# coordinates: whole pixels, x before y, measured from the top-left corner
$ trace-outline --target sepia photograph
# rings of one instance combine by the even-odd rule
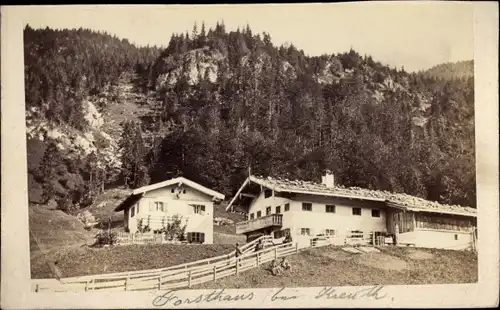
[[[479,208],[494,207],[478,203],[478,169],[474,15],[474,7],[463,3],[436,5],[416,3],[363,5],[354,2],[325,5],[103,6],[35,6],[23,8],[22,36],[26,156],[18,158],[26,168],[30,286],[31,293],[147,292],[154,295],[149,307],[189,306],[199,302],[251,300],[256,293],[245,289],[277,289],[270,299],[285,301],[299,298],[286,289],[316,288],[315,299],[384,299],[384,286],[399,285],[478,284],[480,243]],[[183,298],[175,294],[182,290],[206,292]],[[344,293],[342,287],[361,287]]]

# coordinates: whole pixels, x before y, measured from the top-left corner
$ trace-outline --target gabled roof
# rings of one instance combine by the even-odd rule
[[[128,206],[134,203],[141,198],[144,193],[166,187],[176,184],[180,185],[184,184],[201,192],[213,197],[215,199],[224,200],[225,196],[222,194],[183,177],[179,177],[172,179],[150,185],[142,187],[135,189],[131,192],[130,196],[121,203],[114,211],[119,211],[123,210]]]
[[[447,205],[413,196],[405,194],[395,193],[384,191],[372,190],[356,187],[349,188],[340,186],[328,187],[325,184],[306,181],[280,179],[269,177],[266,178],[250,175],[227,207],[228,210],[238,197],[242,190],[250,183],[255,183],[267,188],[280,192],[285,192],[324,196],[328,196],[346,198],[385,202],[387,206],[411,211],[439,213],[461,215],[476,217],[477,212],[475,208],[453,205]]]

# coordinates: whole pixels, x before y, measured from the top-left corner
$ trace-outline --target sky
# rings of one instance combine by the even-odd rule
[[[26,24],[36,28],[42,27],[59,28],[86,28],[105,31],[140,45],[158,45],[167,46],[172,33],[191,32],[195,21],[199,27],[204,20],[207,29],[215,27],[217,21],[223,20],[227,31],[235,30],[248,24],[254,33],[269,32],[275,46],[290,42],[310,56],[345,52],[352,48],[361,54],[371,55],[376,61],[409,71],[424,70],[441,63],[473,59],[473,7],[467,3],[440,2],[436,3],[407,2],[406,3],[387,1],[376,3],[372,2],[352,3],[283,5],[210,5],[177,6],[169,5],[141,6],[28,6],[22,8],[22,15]]]

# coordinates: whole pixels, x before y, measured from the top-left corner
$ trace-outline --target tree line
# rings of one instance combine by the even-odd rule
[[[342,53],[310,57],[293,45],[273,46],[270,33],[254,34],[249,26],[228,32],[220,21],[214,29],[196,24],[191,32],[172,35],[169,45],[153,57],[154,49],[141,52],[123,40],[113,39],[115,49],[97,48],[104,62],[116,63],[116,68],[132,68],[142,77],[138,82],[143,89],[155,92],[161,100],[161,108],[156,116],[137,124],[126,124],[122,141],[123,161],[121,183],[133,187],[182,175],[230,195],[234,193],[246,176],[249,166],[253,173],[317,181],[325,168],[334,171],[338,182],[346,186],[355,186],[406,193],[437,201],[475,206],[474,99],[474,76],[464,75],[443,78],[423,73],[408,73],[402,68],[391,68],[353,50]],[[90,95],[92,86],[118,80],[120,69],[96,70],[86,89]],[[43,70],[30,69],[32,76],[59,76],[62,80],[57,86],[68,85],[63,78],[68,66],[53,60],[55,74],[49,75],[47,64],[40,65]],[[71,37],[77,42],[83,41],[93,47],[104,35],[82,30],[71,30]],[[81,71],[96,69],[81,61],[81,48],[67,54],[80,61]],[[159,78],[175,71],[180,73],[168,83],[158,84]],[[215,81],[205,69],[208,62],[217,69]],[[50,98],[33,90],[32,104],[36,104],[36,98]],[[193,67],[198,75],[198,82],[190,81]],[[149,144],[145,138],[155,134],[158,138]],[[67,93],[76,92],[72,83]],[[60,40],[63,35],[51,34]],[[418,126],[414,118],[422,120]]]

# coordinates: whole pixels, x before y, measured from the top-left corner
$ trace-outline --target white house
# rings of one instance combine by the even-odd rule
[[[302,244],[310,242],[311,237],[318,235],[327,235],[346,236],[363,233],[372,233],[381,236],[397,235],[398,242],[412,244],[416,246],[455,249],[469,248],[472,244],[476,222],[476,209],[468,207],[445,205],[404,194],[400,194],[356,188],[346,188],[334,184],[334,177],[330,172],[322,177],[321,183],[259,177],[250,175],[227,206],[228,210],[237,202],[247,210],[247,221],[237,223],[236,232],[250,237],[260,234],[273,234],[275,238],[280,238],[288,231],[294,240]]]
[[[200,242],[208,244],[213,244],[213,224],[214,202],[224,200],[224,195],[185,178],[179,177],[173,179],[135,189],[115,210],[116,212],[124,211],[124,222],[125,230],[133,233],[137,232],[139,223],[144,226],[148,225],[153,230],[160,229],[165,226],[176,215],[182,219],[182,225],[186,224],[186,229],[187,237],[189,242]]]

